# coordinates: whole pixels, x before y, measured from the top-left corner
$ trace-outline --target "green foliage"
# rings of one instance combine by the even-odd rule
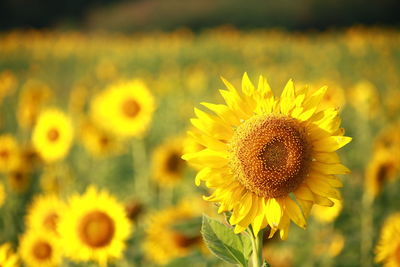
[[[205,242],[210,251],[219,258],[227,262],[234,264],[238,264],[241,266],[247,266],[250,254],[252,250],[251,243],[250,239],[246,236],[242,234],[236,234],[233,232],[233,228],[223,224],[218,221],[207,216],[203,214],[203,221],[202,228],[201,232]]]

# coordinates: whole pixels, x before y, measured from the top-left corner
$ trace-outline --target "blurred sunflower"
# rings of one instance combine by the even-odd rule
[[[335,204],[331,207],[321,206],[317,206],[313,207],[312,212],[313,215],[315,219],[321,223],[329,223],[334,221],[338,216],[342,210],[343,206],[342,203],[343,202],[333,198],[328,198]]]
[[[40,232],[46,232],[58,236],[57,227],[58,222],[60,215],[65,209],[65,204],[56,195],[52,194],[46,195],[40,195],[35,198],[32,203],[29,207],[27,213],[26,224],[29,229]]]
[[[3,101],[4,97],[11,94],[14,90],[16,86],[17,82],[17,80],[15,76],[11,71],[7,70],[6,70],[0,73],[0,103]]]
[[[101,265],[106,265],[109,261],[122,258],[126,245],[126,241],[129,237],[131,233],[131,224],[127,216],[124,206],[106,191],[99,191],[93,187],[89,187],[84,195],[74,195],[70,197],[67,210],[62,214],[59,223],[58,231],[61,236],[61,242],[65,249],[66,256],[75,261],[86,261],[93,260],[97,262]]]
[[[19,166],[21,162],[20,157],[20,149],[18,144],[16,140],[12,135],[8,134],[3,134],[5,135],[0,135],[0,172],[9,172],[14,170],[19,167]]]
[[[24,262],[27,266],[36,267],[55,267],[60,265],[62,261],[62,256],[60,248],[58,242],[53,235],[40,231],[36,231],[32,230],[27,232],[21,237],[20,241],[19,250],[19,254]]]
[[[20,266],[19,262],[19,258],[17,254],[13,251],[10,244],[9,243],[5,243],[5,244],[0,245],[0,265],[3,267],[16,267]]]
[[[328,88],[324,87],[310,94],[306,88],[296,89],[291,80],[287,83],[279,99],[275,98],[266,80],[261,75],[256,89],[245,74],[242,80],[242,95],[230,83],[222,79],[229,90],[219,90],[227,105],[205,103],[201,104],[214,112],[217,116],[195,109],[196,117],[190,121],[202,134],[194,137],[198,143],[205,145],[206,149],[196,153],[185,154],[182,158],[201,169],[196,176],[196,185],[205,180],[206,186],[216,190],[206,200],[221,203],[218,212],[231,211],[230,223],[235,226],[235,233],[243,232],[250,224],[256,236],[260,229],[271,226],[270,238],[278,229],[282,239],[286,239],[291,220],[301,227],[306,227],[306,219],[313,204],[332,206],[333,202],[329,198],[341,199],[337,188],[343,185],[334,175],[349,173],[349,169],[342,165],[336,151],[351,141],[350,137],[343,136],[343,129],[339,128],[340,120],[337,109],[331,108],[321,111],[317,111],[320,102]]]
[[[5,190],[4,185],[1,181],[0,184],[0,208],[2,207],[4,203],[6,198],[6,194]]]
[[[166,264],[174,259],[187,256],[195,248],[200,249],[203,243],[200,234],[200,224],[195,228],[190,231],[185,232],[178,229],[174,229],[174,226],[181,223],[189,222],[197,218],[202,213],[196,213],[193,209],[194,206],[187,202],[184,202],[176,206],[156,212],[147,218],[146,236],[143,245],[143,247],[146,258],[158,264]]]
[[[44,161],[51,163],[64,158],[67,154],[71,146],[73,137],[73,130],[71,120],[62,112],[56,109],[49,109],[42,112],[39,117],[34,129],[32,139],[33,145],[38,153]]]
[[[366,80],[362,80],[364,81],[359,81],[356,85],[348,90],[348,98],[349,102],[360,114],[368,119],[372,119],[376,117],[380,111],[381,107],[380,101],[380,97],[377,89],[372,83]]]
[[[31,180],[31,176],[29,172],[28,173],[26,169],[20,168],[16,170],[9,173],[8,173],[6,178],[10,189],[15,192],[20,193],[24,193],[29,187]]]
[[[44,83],[40,81],[34,80],[28,80],[23,86],[19,98],[17,113],[17,117],[19,125],[23,128],[28,128],[33,127],[36,122],[38,116],[43,105],[50,99],[51,95],[51,89]]]
[[[400,267],[400,213],[395,213],[386,219],[381,230],[380,239],[375,251],[376,255],[375,260],[378,263],[383,263],[383,266],[388,267]]]
[[[395,157],[400,158],[400,122],[396,122],[398,123],[393,123],[383,129],[376,138],[375,142],[374,143],[374,149],[377,150],[381,149],[392,150],[394,158]]]
[[[51,165],[45,167],[40,178],[40,185],[43,192],[57,194],[61,193],[61,189],[65,189],[72,183],[73,177],[71,171],[67,165],[63,165],[51,166]]]
[[[315,245],[314,252],[317,256],[321,256],[324,257],[328,256],[332,258],[338,256],[342,251],[344,247],[345,243],[345,237],[339,232],[331,230],[321,230],[316,234],[317,238],[317,241]]]
[[[324,81],[319,81],[312,84],[311,85],[309,89],[310,92],[314,92],[318,89],[325,85],[327,85],[329,88],[321,100],[318,110],[323,110],[334,107],[335,108],[342,109],[346,102],[346,98],[345,93],[343,89],[340,85],[333,81],[328,81],[322,80]],[[300,88],[304,86],[300,85]],[[306,86],[308,85],[303,85]]]
[[[183,150],[183,139],[178,137],[176,138],[171,138],[169,139],[158,147],[157,147],[153,153],[153,175],[155,179],[160,186],[171,186],[175,185],[182,180],[183,172],[186,164],[181,158]]]
[[[85,148],[95,157],[102,157],[107,156],[116,152],[120,149],[119,144],[115,138],[111,135],[105,131],[96,126],[93,122],[87,120],[82,123],[80,130],[80,139]]]
[[[152,95],[144,83],[140,79],[127,82],[121,82],[111,86],[96,96],[91,103],[91,113],[93,119],[98,125],[117,136],[126,137],[142,136],[148,128],[151,121],[155,106],[154,99]]]
[[[366,192],[373,198],[374,198],[381,192],[383,187],[386,183],[394,180],[399,173],[400,169],[400,160],[395,155],[391,149],[386,149],[382,148],[374,151],[373,157],[370,161],[367,166],[366,172],[365,187]]]

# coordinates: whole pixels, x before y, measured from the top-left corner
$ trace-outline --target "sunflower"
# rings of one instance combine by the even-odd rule
[[[22,236],[20,240],[19,253],[21,256],[21,258],[27,266],[38,267],[53,267],[59,266],[62,261],[62,256],[61,251],[56,239],[53,235],[40,231],[31,230],[27,232]]]
[[[21,162],[20,157],[20,149],[18,144],[16,140],[12,135],[8,134],[5,134],[0,136],[0,171],[3,172],[9,172],[14,170],[18,168]]]
[[[19,125],[23,128],[28,128],[33,127],[36,122],[38,116],[43,105],[50,99],[51,95],[51,89],[44,83],[40,81],[34,80],[28,80],[23,86],[22,90],[19,97],[18,108],[17,113],[17,117]]]
[[[111,154],[119,150],[119,144],[115,138],[111,135],[98,127],[92,122],[89,120],[85,120],[82,124],[80,128],[81,129],[80,134],[80,139],[84,147],[94,156],[99,157],[103,157]]]
[[[20,193],[24,193],[29,187],[31,180],[31,176],[27,170],[23,168],[18,168],[18,169],[9,173],[8,173],[6,178],[10,189],[15,192]]]
[[[51,165],[45,167],[41,176],[40,177],[40,184],[42,191],[48,193],[59,194],[62,189],[68,188],[73,179],[73,175],[67,165],[63,165],[51,166]]]
[[[320,206],[316,206],[312,209],[312,213],[315,219],[321,223],[329,223],[334,221],[338,216],[342,210],[343,206],[342,201],[332,198],[328,198],[335,204],[331,207]]]
[[[400,267],[400,213],[396,213],[387,218],[381,230],[380,239],[375,251],[376,255],[375,260],[378,263],[384,263],[384,267]]]
[[[17,80],[15,76],[11,71],[7,70],[6,70],[0,73],[0,103],[3,101],[4,97],[11,94],[14,90],[16,86],[17,82]]]
[[[368,119],[372,119],[376,117],[380,111],[381,107],[381,103],[379,94],[377,88],[370,82],[366,80],[360,81],[353,87],[348,90],[348,98],[349,102],[360,114]]]
[[[48,109],[41,113],[35,126],[32,139],[34,147],[43,160],[47,162],[54,162],[63,158],[67,155],[71,145],[73,137],[73,130],[71,121],[65,114],[58,110],[54,109]]]
[[[4,203],[6,198],[6,194],[4,186],[4,184],[0,182],[0,209]]]
[[[181,158],[183,146],[182,144],[183,142],[182,138],[170,138],[165,142],[155,149],[153,156],[153,175],[156,181],[162,186],[170,186],[174,185],[182,179],[183,173],[185,166],[185,162]]]
[[[220,203],[218,212],[231,211],[230,223],[235,226],[234,233],[241,233],[251,224],[255,235],[262,229],[271,226],[270,238],[279,229],[282,240],[287,238],[290,220],[302,227],[306,227],[306,219],[313,204],[332,206],[333,202],[329,198],[341,199],[337,188],[343,185],[334,175],[349,173],[349,169],[342,165],[336,151],[351,141],[350,137],[343,136],[343,129],[339,129],[340,121],[337,109],[331,108],[321,111],[317,111],[319,103],[328,88],[324,87],[310,94],[306,88],[296,89],[291,80],[287,83],[279,99],[275,98],[266,80],[260,75],[258,87],[254,87],[245,72],[242,82],[242,95],[229,82],[222,79],[229,90],[219,90],[227,105],[219,104],[201,103],[217,115],[212,115],[195,108],[196,117],[190,121],[202,134],[191,136],[199,143],[207,147],[198,153],[185,154],[182,158],[201,169],[195,178],[197,186],[204,180],[207,187],[216,189],[206,200]]]
[[[339,255],[342,251],[344,247],[345,243],[345,238],[340,232],[333,230],[324,229],[319,231],[318,231],[316,235],[317,237],[316,243],[314,248],[314,252],[317,256],[324,257],[328,256],[331,258],[333,258]]]
[[[9,243],[5,243],[5,244],[0,245],[0,265],[3,267],[16,267],[20,266],[19,262],[19,258],[17,254],[13,251],[10,244]]]
[[[148,128],[151,121],[154,108],[154,98],[144,83],[139,80],[132,80],[134,81],[122,82],[113,85],[104,91],[98,94],[93,100],[91,104],[91,112],[93,120],[101,127],[117,136],[124,137],[142,136]]]
[[[65,249],[66,256],[75,261],[84,261],[93,260],[98,262],[99,264],[104,265],[109,261],[121,258],[126,246],[125,241],[129,238],[131,231],[131,224],[127,216],[123,205],[116,200],[115,198],[105,191],[99,191],[93,187],[89,187],[84,195],[73,195],[69,200],[68,207],[61,216],[58,227],[58,231],[61,236],[61,242]]]
[[[39,232],[41,231],[53,234],[58,236],[57,227],[58,222],[60,215],[65,209],[65,204],[57,196],[52,194],[46,195],[40,195],[35,198],[29,208],[26,220],[26,224],[29,228]]]
[[[146,236],[143,245],[145,256],[149,260],[158,264],[166,264],[174,259],[187,256],[195,248],[201,248],[202,244],[202,240],[199,234],[200,226],[192,232],[183,232],[176,229],[173,226],[177,224],[191,221],[201,214],[192,209],[197,205],[192,205],[188,202],[182,202],[179,205],[156,212],[155,212],[147,218]]]
[[[381,192],[383,187],[386,183],[394,180],[399,173],[400,169],[400,162],[398,158],[392,149],[381,148],[374,151],[374,154],[367,166],[365,183],[365,187],[367,194],[374,198]]]

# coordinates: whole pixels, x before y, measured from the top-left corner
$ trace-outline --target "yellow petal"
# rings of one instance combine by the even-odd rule
[[[284,202],[285,200],[285,210],[292,221],[301,227],[304,228],[306,227],[306,221],[301,209],[300,208],[290,197],[285,197]]]
[[[231,218],[230,216],[230,221],[229,221],[231,225],[234,225],[241,221],[245,217],[247,216],[249,212],[252,207],[252,199],[253,201],[252,195],[254,194],[250,193],[247,193],[243,195],[243,196],[234,209]]]
[[[331,137],[324,138],[320,140],[316,141],[313,142],[313,146],[315,151],[320,152],[333,152],[339,149],[349,143],[352,139],[351,137],[339,136],[329,136]]]
[[[255,90],[255,88],[251,81],[250,80],[247,74],[247,72],[245,72],[242,78],[242,89],[243,93],[249,96],[253,94]]]
[[[314,201],[313,195],[311,191],[306,184],[303,184],[298,187],[298,188],[294,193],[297,199],[301,199],[305,200]]]
[[[252,223],[253,231],[255,236],[257,236],[259,232],[262,227],[263,223],[267,222],[266,221],[265,210],[266,209],[265,204],[265,200],[263,197],[259,197],[261,198],[258,198],[259,203],[258,206],[259,207],[258,212],[255,217]]]
[[[206,167],[206,168],[201,169],[197,174],[195,178],[195,184],[198,186],[200,186],[201,181],[205,179],[203,178],[210,174],[212,169],[210,167]]]
[[[282,216],[282,209],[280,203],[274,198],[268,198],[270,199],[266,199],[266,209],[265,211],[267,219],[268,222],[271,227],[276,227],[278,226]]]
[[[324,174],[348,174],[352,172],[345,166],[339,163],[329,164],[327,164],[319,162],[313,162],[311,168],[317,172]]]

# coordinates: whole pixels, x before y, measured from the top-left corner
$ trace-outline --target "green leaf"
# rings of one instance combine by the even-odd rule
[[[270,264],[266,261],[264,259],[263,265],[262,263],[262,267],[270,267]]]
[[[247,266],[249,257],[252,251],[251,242],[248,237],[242,234],[236,234],[233,232],[233,228],[227,226],[214,219],[211,218],[203,214],[203,220],[201,232],[206,245],[214,255],[223,260],[230,263],[234,264],[238,264],[241,266]]]

